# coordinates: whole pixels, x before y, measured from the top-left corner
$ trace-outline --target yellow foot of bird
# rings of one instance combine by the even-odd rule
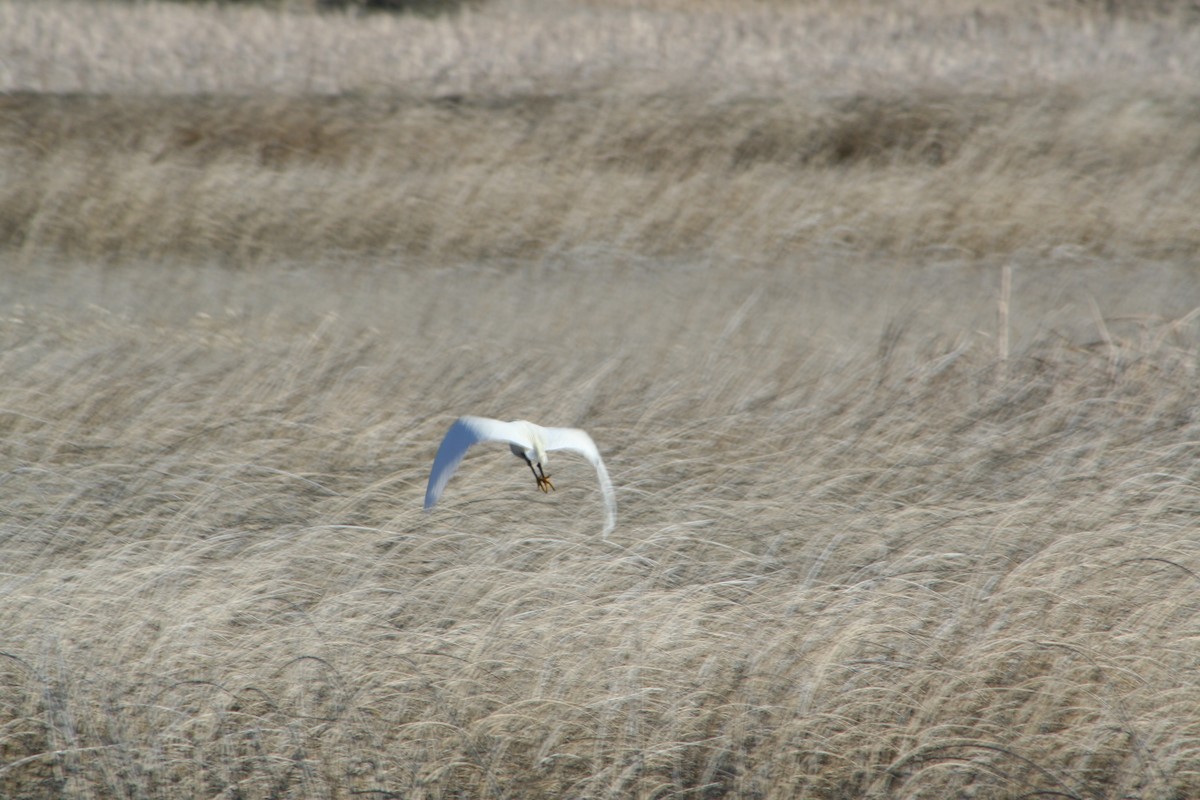
[[[550,480],[550,476],[544,475],[537,477],[537,485],[544,493],[548,493],[555,488]]]

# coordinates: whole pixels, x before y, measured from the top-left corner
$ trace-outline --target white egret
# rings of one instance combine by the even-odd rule
[[[544,469],[548,462],[546,452],[553,450],[571,450],[584,456],[596,470],[603,496],[606,517],[603,533],[605,538],[615,525],[616,502],[613,488],[599,451],[590,436],[582,429],[545,427],[523,420],[509,422],[473,416],[463,416],[455,421],[445,435],[436,454],[428,483],[424,506],[428,510],[436,504],[443,490],[470,447],[480,442],[497,441],[508,443],[513,454],[524,460],[534,474],[538,488],[547,493],[555,488]]]

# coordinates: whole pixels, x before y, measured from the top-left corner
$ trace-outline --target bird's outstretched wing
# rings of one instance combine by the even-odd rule
[[[520,427],[511,423],[488,418],[465,416],[455,421],[445,435],[436,454],[427,487],[424,505],[425,509],[430,509],[436,504],[447,483],[461,462],[469,448],[475,444],[488,441],[502,441],[525,447],[531,446]]]
[[[606,537],[615,528],[616,508],[615,493],[607,471],[598,449],[589,435],[581,429],[571,428],[550,428],[543,428],[544,445],[547,450],[571,450],[584,456],[595,468],[603,496],[606,520],[602,535]]]

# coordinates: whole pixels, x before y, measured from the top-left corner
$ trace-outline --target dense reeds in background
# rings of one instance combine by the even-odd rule
[[[441,18],[164,3],[8,2],[0,8],[0,577],[0,794],[9,797],[1188,797],[1200,792],[1200,589],[1197,332],[1200,180],[1200,36],[1185,8],[1060,3],[1027,10],[992,2],[482,4]],[[503,448],[471,454],[432,515],[420,511],[425,478],[440,435],[461,412],[587,427],[603,451],[619,493],[619,528],[604,542],[596,480],[586,462],[555,461],[556,494],[543,496]]]

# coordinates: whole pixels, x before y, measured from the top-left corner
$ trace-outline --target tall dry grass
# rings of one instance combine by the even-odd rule
[[[159,4],[0,3],[0,278],[0,797],[298,797],[967,797],[1184,798],[1200,793],[1197,409],[1196,57],[1186,14],[1108,13],[1092,4],[907,3],[497,4],[440,20],[271,13],[263,9]],[[601,447],[618,490],[618,530],[602,541],[599,492],[587,463],[555,459],[556,494],[542,496],[502,447],[471,454],[431,515],[419,510],[428,467],[444,428],[461,412],[586,426]]]
[[[1200,130],[1200,30],[1166,16],[1139,21],[1049,7],[1036,10],[948,2],[713,6],[701,11],[499,3],[447,18],[282,14],[257,9],[149,4],[0,3],[0,84],[13,92],[0,99],[0,218],[5,250],[29,262],[56,255],[112,261],[164,256],[217,257],[239,263],[344,252],[438,263],[494,257],[533,259],[606,248],[674,258],[713,255],[772,263],[804,250],[843,247],[911,254],[950,250],[987,258],[1067,249],[1087,255],[1173,257],[1200,247],[1200,181],[1194,147]]]
[[[370,258],[398,256],[425,263],[494,258],[538,259],[601,249],[664,257],[719,256],[774,264],[799,252],[845,248],[919,255],[949,250],[984,259],[1069,250],[1091,256],[1174,257],[1200,248],[1200,164],[1194,153],[1200,126],[1197,98],[1116,91],[1093,96],[1077,86],[1005,96],[935,92],[848,97],[718,98],[710,94],[534,96],[440,100],[396,97],[323,99],[64,97],[22,94],[0,99],[8,178],[0,195],[0,217],[9,254],[29,262],[51,255],[117,261],[150,257],[222,258],[242,265],[282,257],[351,252]]]
[[[1105,14],[1098,0],[1013,5],[1002,0],[699,0],[567,0],[492,0],[464,13],[435,18],[406,15],[290,14],[234,5],[76,0],[4,0],[0,5],[0,86],[7,90],[107,93],[334,93],[407,90],[425,94],[506,94],[632,85],[645,92],[690,85],[741,93],[760,91],[849,93],[883,87],[917,88],[931,83],[962,90],[1030,83],[1084,83],[1095,89],[1099,78],[1152,91],[1193,88],[1200,73],[1200,30],[1187,24],[1187,3],[1173,3],[1179,13]]]
[[[1200,789],[1197,659],[1197,335],[1194,318],[1148,319],[1149,310],[1198,304],[1195,281],[1160,267],[1123,280],[1092,272],[1085,283],[1105,312],[1103,340],[1084,294],[1054,271],[1016,271],[1011,296],[1014,354],[999,372],[991,317],[998,276],[960,263],[921,267],[836,258],[779,272],[663,264],[615,271],[600,262],[414,274],[330,264],[248,271],[66,268],[20,281],[3,326],[3,628],[0,793],[13,797],[296,796],[769,796],[1184,797]],[[599,494],[587,463],[557,460],[557,493],[543,498],[503,448],[472,454],[432,515],[419,508],[436,441],[455,414],[467,411],[587,425],[603,449],[619,491],[619,529],[602,541]],[[945,304],[936,317],[910,313],[928,302]]]

